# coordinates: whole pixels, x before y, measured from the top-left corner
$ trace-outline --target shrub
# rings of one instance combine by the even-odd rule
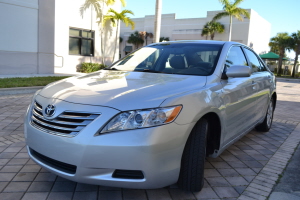
[[[295,74],[295,78],[300,78],[300,72],[296,73]]]
[[[106,65],[98,63],[88,63],[84,62],[81,64],[80,71],[80,72],[87,73],[89,73],[97,71],[102,69],[108,66],[106,66]]]

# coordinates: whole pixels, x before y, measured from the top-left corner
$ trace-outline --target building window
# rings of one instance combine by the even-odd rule
[[[72,55],[93,56],[94,54],[94,31],[88,30],[79,29],[75,28],[70,28],[69,31],[69,54]]]

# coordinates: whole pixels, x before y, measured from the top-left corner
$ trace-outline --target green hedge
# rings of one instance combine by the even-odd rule
[[[80,72],[87,73],[89,73],[97,71],[102,69],[108,66],[106,66],[106,65],[98,63],[88,63],[84,62],[81,64],[80,71]]]

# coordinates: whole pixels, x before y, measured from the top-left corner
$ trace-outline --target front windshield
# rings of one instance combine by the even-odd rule
[[[222,46],[218,44],[185,43],[162,43],[142,48],[128,55],[122,59],[117,62],[108,69],[120,70],[125,71],[140,71],[147,72],[164,73],[171,74],[194,75],[206,76],[212,74],[216,65]]]

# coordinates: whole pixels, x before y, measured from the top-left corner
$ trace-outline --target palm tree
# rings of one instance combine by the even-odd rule
[[[105,15],[103,21],[103,27],[107,21],[111,21],[112,25],[117,27],[116,30],[116,34],[115,47],[113,57],[113,61],[114,63],[115,55],[116,51],[118,42],[118,35],[119,23],[120,21],[124,23],[125,23],[126,26],[128,26],[130,25],[133,31],[135,24],[130,18],[126,16],[126,14],[130,14],[134,15],[134,13],[132,11],[128,10],[123,10],[123,11],[119,13],[114,10],[111,7],[108,12],[108,15]]]
[[[291,38],[291,46],[292,48],[295,52],[295,59],[293,68],[292,77],[295,77],[295,73],[296,67],[298,61],[298,57],[300,53],[300,30],[296,31],[298,32],[292,33]]]
[[[231,41],[232,23],[232,17],[234,17],[238,19],[239,21],[243,21],[243,19],[242,15],[248,18],[249,20],[250,16],[250,13],[246,10],[238,7],[239,4],[245,0],[234,0],[236,1],[232,3],[228,0],[218,0],[224,5],[223,8],[224,11],[217,14],[216,15],[213,19],[213,21],[215,21],[224,17],[229,16],[230,18],[229,36],[228,41]]]
[[[206,40],[208,35],[209,36],[210,34],[211,40],[213,40],[216,32],[221,33],[222,33],[226,30],[225,29],[224,25],[218,22],[214,21],[209,21],[211,22],[207,22],[204,26],[202,31],[201,36],[206,36]]]
[[[143,31],[139,32],[139,33],[142,37],[142,39],[145,39],[146,43],[147,46],[147,41],[148,37],[153,38],[153,34],[149,32]]]
[[[277,76],[281,76],[282,71],[281,66],[282,68],[282,61],[286,50],[290,51],[291,41],[291,37],[287,34],[289,33],[277,33],[277,35],[276,36],[271,38],[270,41],[269,46],[279,50],[279,58],[278,67]]]
[[[168,41],[170,41],[169,37],[160,37],[160,38],[159,42]]]
[[[144,43],[144,41],[138,31],[135,31],[134,33],[130,35],[127,42],[131,44],[134,44],[135,48],[136,49],[137,49],[139,45]]]
[[[84,4],[80,7],[80,13],[82,17],[84,13],[87,9],[91,8],[92,9],[93,7],[96,13],[96,19],[98,19],[98,24],[103,22],[104,15],[103,13],[105,9],[105,6],[113,5],[118,0],[85,0]],[[104,30],[104,27],[102,27],[100,31],[101,48],[102,64],[106,64],[104,62],[104,57],[105,57],[104,53],[103,44],[103,40],[102,38]],[[126,5],[126,4],[125,0],[119,0],[121,3],[124,8]]]

